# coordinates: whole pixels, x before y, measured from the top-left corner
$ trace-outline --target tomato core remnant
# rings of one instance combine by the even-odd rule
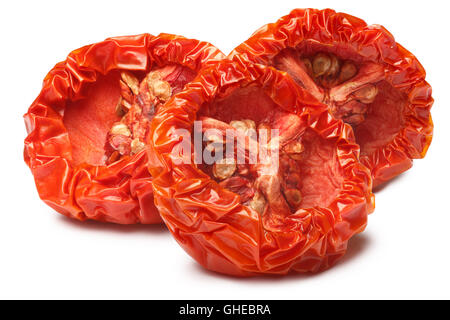
[[[175,91],[181,90],[181,87],[177,87],[174,81],[178,78],[185,68],[174,65],[170,65],[165,67],[156,69],[150,72],[140,80],[135,76],[129,72],[121,72],[120,87],[121,90],[119,99],[115,110],[117,115],[121,117],[120,122],[114,123],[107,135],[106,139],[104,160],[106,164],[110,164],[119,160],[124,156],[133,155],[140,152],[145,149],[145,143],[149,128],[149,125],[155,114],[159,106],[167,101]],[[171,81],[175,87],[172,89]]]
[[[365,63],[357,67],[355,63],[349,60],[342,60],[332,53],[325,53],[321,52],[311,57],[302,56],[294,50],[285,50],[278,55],[275,59],[275,66],[279,69],[288,73],[301,85],[311,92],[318,100],[329,105],[333,115],[352,125],[357,125],[363,122],[369,105],[373,103],[378,93],[377,83],[384,79],[384,71],[381,66],[373,63]]]

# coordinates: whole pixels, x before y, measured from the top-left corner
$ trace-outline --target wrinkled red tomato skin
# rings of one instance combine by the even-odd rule
[[[148,142],[149,169],[152,175],[156,206],[172,234],[185,251],[207,269],[236,276],[251,276],[259,274],[285,274],[289,272],[317,272],[331,267],[344,255],[349,239],[366,228],[368,214],[374,209],[370,172],[358,162],[359,148],[354,141],[354,136],[350,126],[330,116],[327,111],[327,107],[319,103],[284,74],[273,69],[243,61],[230,61],[224,60],[206,69],[172,100],[159,110],[152,123]],[[251,116],[254,121],[272,107],[277,109],[297,114],[301,119],[300,133],[310,129],[320,140],[329,145],[339,166],[337,171],[342,178],[338,194],[326,204],[301,209],[285,218],[272,214],[261,217],[257,212],[242,204],[240,196],[224,188],[196,165],[184,163],[177,146],[182,138],[176,129],[192,130],[193,122],[203,115],[216,116],[225,121]],[[309,174],[323,170],[318,167]],[[326,156],[319,153],[318,158]],[[232,112],[220,112],[225,109]],[[217,113],[214,108],[221,108]]]
[[[163,67],[169,64],[178,64],[191,70],[196,73],[211,60],[224,58],[223,54],[211,44],[164,33],[158,36],[143,34],[141,35],[110,38],[98,43],[83,47],[70,53],[65,61],[57,64],[45,77],[42,91],[24,116],[28,135],[25,141],[24,158],[33,173],[40,198],[51,207],[62,214],[80,220],[89,219],[124,224],[140,223],[145,224],[161,223],[161,219],[153,201],[152,180],[147,168],[147,156],[145,149],[133,156],[123,158],[107,166],[102,163],[106,133],[119,118],[115,118],[114,112],[119,96],[119,72],[124,70],[142,75],[155,67]]]
[[[273,66],[275,57],[283,50],[290,48],[300,50],[308,55],[320,52],[330,52],[341,58],[351,60],[357,63],[366,62],[374,62],[383,66],[386,73],[385,81],[396,90],[402,98],[403,109],[400,111],[403,123],[397,128],[395,135],[386,141],[381,137],[377,137],[382,144],[374,150],[367,150],[366,145],[369,141],[360,138],[360,133],[355,129],[356,138],[361,147],[361,161],[371,170],[375,187],[389,180],[412,167],[412,159],[424,158],[432,139],[433,125],[430,112],[433,102],[431,87],[425,80],[426,72],[416,57],[395,41],[394,37],[384,28],[378,25],[368,26],[363,20],[344,13],[337,13],[330,9],[321,10],[313,9],[295,9],[289,14],[281,18],[277,22],[263,26],[253,34],[250,38],[233,50],[229,58],[249,61]],[[367,128],[373,133],[384,129]],[[381,124],[386,121],[379,120]]]

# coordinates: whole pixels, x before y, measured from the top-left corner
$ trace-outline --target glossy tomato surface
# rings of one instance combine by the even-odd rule
[[[230,56],[236,58],[272,66],[288,73],[302,86],[328,106],[333,115],[352,125],[357,142],[361,148],[361,161],[371,170],[375,187],[409,169],[412,165],[412,159],[424,158],[432,139],[433,127],[430,111],[433,102],[430,85],[425,81],[425,70],[415,56],[395,41],[394,37],[384,28],[378,25],[367,25],[363,20],[344,13],[338,13],[330,9],[323,10],[311,9],[296,9],[276,22],[264,26],[255,32],[250,38],[235,49]]]
[[[289,272],[316,272],[330,267],[344,255],[349,238],[365,229],[368,215],[374,209],[370,172],[358,162],[359,149],[350,126],[332,117],[325,107],[283,73],[274,69],[241,61],[223,60],[203,70],[199,76],[159,109],[152,123],[149,138],[149,168],[152,175],[155,203],[164,221],[175,238],[188,254],[206,268],[217,272],[239,276],[248,276],[260,274],[285,274]],[[259,164],[238,168],[218,160],[213,165],[195,161],[197,153],[192,137],[198,125],[194,121],[200,121],[203,127],[226,128],[232,130],[246,122],[258,127],[262,125],[280,130],[280,150],[290,165],[284,167],[280,158],[279,169],[272,172],[274,165],[263,166],[267,173],[261,173]],[[303,146],[294,153],[285,148],[293,141]],[[297,202],[289,202],[290,194],[302,195]],[[187,156],[186,149],[192,150]],[[221,170],[225,164],[227,170]]]
[[[133,127],[133,135],[146,135],[146,125],[151,119],[151,115],[144,113],[155,106],[150,101],[142,102],[147,86],[141,85],[143,92],[138,92],[135,87],[139,80],[143,84],[152,70],[162,70],[157,74],[165,79],[157,80],[159,85],[172,85],[165,92],[171,94],[181,90],[197,73],[204,65],[215,59],[223,59],[223,54],[211,44],[165,33],[158,36],[143,35],[116,37],[75,50],[69,54],[66,60],[57,64],[45,77],[42,91],[24,116],[28,135],[25,141],[24,157],[34,176],[38,192],[43,201],[60,213],[81,220],[91,219],[122,224],[142,223],[147,224],[162,222],[153,203],[152,179],[147,169],[147,158],[144,144],[138,138],[132,143],[120,145],[120,138],[129,138],[131,133],[115,135],[107,142],[111,131],[122,133],[119,129],[125,122]],[[117,110],[123,95],[132,95],[132,90],[135,96],[129,98],[133,106],[133,116],[124,117]],[[112,150],[106,150],[113,147],[120,149],[121,154]],[[123,150],[131,145],[134,150]],[[130,106],[125,101],[121,106]],[[138,102],[146,108],[138,107]]]

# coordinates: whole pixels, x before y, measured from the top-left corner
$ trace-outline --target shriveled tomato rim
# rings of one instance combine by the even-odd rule
[[[184,249],[204,266],[216,271],[239,275],[262,272],[275,273],[287,273],[317,241],[321,242],[327,235],[337,238],[339,243],[347,241],[351,236],[365,228],[368,212],[373,211],[373,196],[370,191],[371,183],[369,172],[358,161],[359,148],[353,141],[352,129],[341,121],[334,119],[325,111],[325,107],[313,99],[289,78],[274,69],[239,61],[223,61],[204,71],[180,93],[175,96],[158,112],[153,121],[149,144],[149,169],[153,177],[153,186],[155,193],[155,202],[163,219]],[[239,196],[223,188],[208,175],[198,168],[193,159],[191,163],[183,162],[178,148],[184,137],[178,133],[177,129],[192,131],[193,124],[203,107],[251,85],[260,88],[279,108],[297,113],[302,119],[305,129],[309,128],[322,138],[333,143],[336,148],[343,178],[342,188],[334,200],[326,207],[305,208],[290,216],[269,221],[240,202]],[[275,242],[289,238],[289,248],[299,246],[294,253],[287,248],[281,249]],[[338,257],[345,252],[346,244],[342,244],[332,255]],[[310,268],[298,266],[297,270],[306,269],[317,271],[320,267],[316,265]]]
[[[113,120],[109,111],[117,105],[116,79],[120,71],[125,70],[142,74],[158,66],[177,64],[197,72],[210,60],[223,58],[223,54],[216,48],[208,43],[167,34],[157,36],[143,35],[110,38],[104,41],[75,50],[68,56],[66,61],[57,64],[48,74],[44,80],[43,90],[24,116],[28,134],[25,143],[24,159],[32,170],[40,197],[49,205],[63,214],[83,220],[88,218],[119,223],[152,223],[160,221],[159,215],[154,207],[151,186],[151,179],[146,168],[146,153],[142,151],[132,157],[124,158],[108,166],[101,165],[98,156],[90,157],[88,148],[82,144],[91,143],[95,149],[101,145],[101,133],[108,130]],[[92,115],[84,117],[78,111],[84,108],[97,111],[95,125],[89,128],[91,141],[72,135],[85,124],[92,124]],[[95,86],[104,86],[96,98],[90,95]],[[144,207],[148,208],[149,214],[143,213]],[[100,131],[99,137],[94,136]]]
[[[350,59],[357,63],[370,62],[382,65],[385,71],[385,85],[394,88],[404,101],[397,111],[401,119],[395,125],[398,129],[394,135],[380,133],[382,130],[368,134],[377,118],[373,117],[369,125],[356,130],[356,138],[362,148],[361,161],[372,170],[375,186],[386,181],[409,168],[412,163],[412,159],[424,157],[431,142],[433,127],[430,111],[432,105],[431,88],[425,80],[425,71],[417,59],[399,44],[387,30],[377,25],[369,26],[362,20],[344,13],[337,13],[333,10],[297,9],[275,23],[269,24],[259,29],[246,41],[235,49],[230,56],[268,65],[273,65],[274,60],[283,50],[294,49],[306,55],[322,52],[330,52],[344,59]],[[387,116],[375,123],[382,124]],[[388,104],[387,110],[397,104]]]

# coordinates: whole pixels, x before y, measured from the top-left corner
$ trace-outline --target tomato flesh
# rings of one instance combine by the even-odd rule
[[[87,163],[93,165],[100,165],[104,164],[104,146],[107,134],[114,123],[121,119],[116,115],[115,108],[120,95],[119,80],[120,76],[118,72],[112,72],[104,76],[99,76],[96,82],[90,85],[85,94],[86,98],[75,101],[69,101],[65,110],[63,120],[69,136],[72,147],[72,159],[75,166],[83,163]]]
[[[369,107],[364,122],[354,128],[355,136],[357,143],[361,146],[361,155],[371,155],[378,149],[383,147],[393,140],[404,126],[404,118],[405,96],[385,81],[378,83],[379,93],[374,102]]]

